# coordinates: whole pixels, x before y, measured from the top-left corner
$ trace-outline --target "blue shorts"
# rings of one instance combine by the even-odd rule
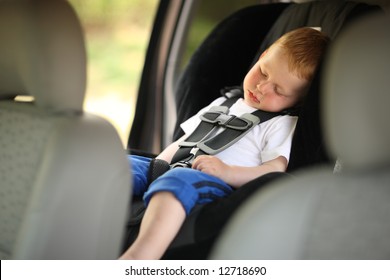
[[[133,193],[135,196],[139,196],[143,195],[146,191],[148,187],[148,177],[147,179],[150,162],[153,159],[145,157],[133,155],[129,155],[128,158],[129,163],[130,163],[133,181]]]
[[[134,194],[137,195],[144,193],[144,200],[147,205],[153,195],[157,192],[165,191],[170,192],[180,201],[184,208],[187,215],[188,215],[196,204],[202,204],[209,203],[219,198],[227,196],[233,192],[233,190],[230,186],[220,179],[197,170],[189,168],[175,168],[168,171],[155,180],[148,188],[147,183],[147,177],[150,159],[137,156],[129,156],[132,166],[134,182]]]

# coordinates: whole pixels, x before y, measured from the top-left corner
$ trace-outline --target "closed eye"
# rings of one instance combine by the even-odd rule
[[[283,94],[279,92],[279,90],[277,86],[275,84],[274,89],[274,91],[277,95],[282,96],[283,96]]]
[[[263,72],[262,68],[259,66],[259,70],[261,75],[266,78],[269,76],[267,74]]]
[[[274,87],[274,91],[276,95],[283,97],[288,97],[286,95],[279,91],[281,90],[279,88],[276,84]]]

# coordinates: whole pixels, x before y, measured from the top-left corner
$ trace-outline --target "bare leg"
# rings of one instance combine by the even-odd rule
[[[185,211],[182,205],[171,192],[159,192],[154,194],[149,203],[142,221],[139,234],[137,238],[127,251],[119,259],[160,259],[178,232],[185,219]]]

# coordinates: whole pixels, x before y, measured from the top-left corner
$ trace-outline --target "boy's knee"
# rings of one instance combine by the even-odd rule
[[[190,184],[184,180],[183,180],[182,176],[178,176],[177,171],[173,172],[174,170],[168,172],[154,181],[149,187],[147,191],[144,195],[144,200],[147,207],[152,197],[156,194],[162,192],[168,192],[172,194],[182,205],[187,215],[189,214],[197,202],[199,197],[196,189]]]

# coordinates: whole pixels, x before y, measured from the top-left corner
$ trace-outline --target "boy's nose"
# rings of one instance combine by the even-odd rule
[[[264,82],[257,84],[257,89],[258,91],[261,95],[265,95],[269,93],[272,88],[271,84],[268,82]]]

